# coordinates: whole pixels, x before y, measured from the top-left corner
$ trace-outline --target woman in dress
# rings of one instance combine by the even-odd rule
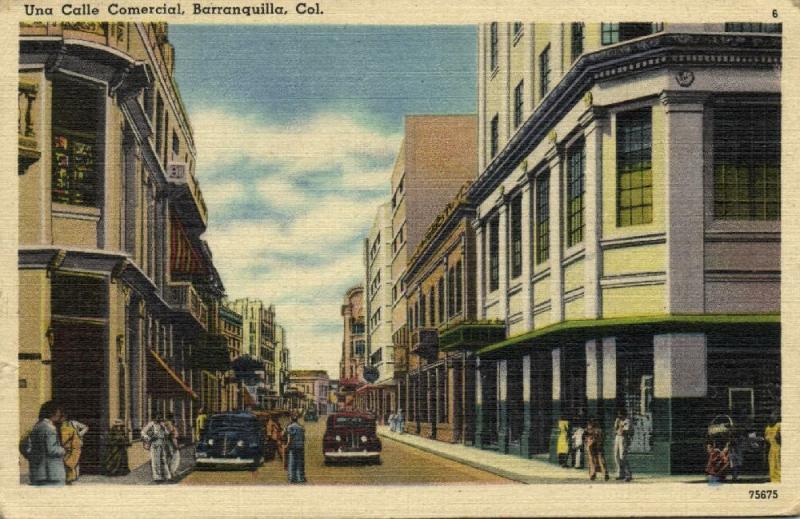
[[[178,472],[181,458],[180,454],[179,437],[179,433],[175,424],[177,423],[178,419],[177,415],[173,414],[172,419],[164,421],[169,437],[169,444],[170,448],[169,459],[170,472],[174,477]]]
[[[781,482],[781,462],[780,458],[781,442],[781,425],[780,420],[777,414],[773,413],[770,417],[769,422],[765,429],[764,438],[769,446],[768,457],[770,482]]]
[[[128,435],[127,428],[122,420],[115,420],[115,421],[109,432],[107,440],[107,449],[103,463],[106,475],[113,476],[122,476],[130,473],[127,448],[131,445]]]
[[[568,457],[570,451],[569,444],[569,421],[562,416],[559,420],[558,423],[559,434],[556,447],[558,460],[560,466],[566,468]]]
[[[173,448],[169,433],[163,417],[158,417],[146,424],[141,433],[145,448],[150,451],[152,476],[155,483],[159,483],[171,481],[173,477],[170,467],[170,462],[171,452]]]
[[[604,454],[604,437],[602,429],[597,419],[594,418],[589,421],[586,431],[586,449],[588,454],[590,473],[590,479],[595,481],[598,468],[604,473],[604,479],[609,481],[609,477]]]
[[[87,426],[76,420],[73,420],[65,418],[60,427],[60,435],[61,443],[66,452],[64,459],[64,463],[66,472],[66,484],[71,484],[78,479],[80,471],[79,465],[84,436],[88,430]]]

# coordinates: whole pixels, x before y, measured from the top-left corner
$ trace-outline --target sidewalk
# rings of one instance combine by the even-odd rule
[[[494,452],[458,444],[453,444],[425,438],[410,434],[401,434],[389,431],[387,426],[378,426],[378,435],[466,465],[493,473],[506,478],[523,483],[586,483],[609,484],[658,483],[706,483],[706,479],[702,476],[683,475],[675,476],[655,474],[634,474],[634,480],[630,483],[615,480],[616,474],[613,459],[607,458],[611,479],[605,482],[601,473],[593,483],[588,477],[588,469],[580,470],[572,468],[563,468],[542,459],[527,459],[512,455]]]
[[[74,486],[89,484],[111,484],[134,485],[143,485],[154,484],[149,459],[147,462],[132,468],[130,473],[124,476],[110,476],[90,474],[86,475],[81,475],[77,482],[73,483]],[[194,445],[188,445],[181,448],[181,458],[178,473],[174,479],[175,482],[179,481],[189,473],[190,473],[194,466]],[[20,473],[20,484],[29,484],[29,479],[27,473]]]

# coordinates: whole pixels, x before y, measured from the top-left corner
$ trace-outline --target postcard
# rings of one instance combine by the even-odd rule
[[[448,6],[359,2],[70,2],[49,0],[4,6],[3,148],[7,189],[3,190],[3,363],[2,508],[4,516],[376,517],[783,515],[798,513],[795,320],[797,214],[792,176],[796,143],[797,7],[787,2],[658,6],[452,3]]]

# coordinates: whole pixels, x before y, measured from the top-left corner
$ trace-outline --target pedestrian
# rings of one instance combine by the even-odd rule
[[[557,441],[557,452],[558,462],[560,466],[566,468],[570,449],[569,446],[569,421],[562,415],[558,422],[559,435]]]
[[[632,430],[631,422],[627,415],[627,410],[621,407],[617,412],[617,416],[614,423],[615,438],[614,447],[614,457],[618,473],[616,480],[632,481],[632,473],[630,468],[628,452]]]
[[[117,419],[114,422],[108,434],[106,443],[107,448],[103,463],[105,474],[109,476],[122,476],[130,473],[127,448],[132,444],[128,435],[128,431],[123,420]]]
[[[171,481],[173,477],[170,467],[172,444],[169,431],[162,416],[158,416],[146,424],[141,433],[145,449],[150,451],[152,476],[155,483],[161,483]]]
[[[34,426],[29,435],[23,442],[23,450],[29,462],[29,476],[31,485],[64,485],[66,481],[66,474],[64,462],[65,450],[60,444],[57,429],[63,415],[61,407],[55,402],[51,400],[41,405],[38,422]]]
[[[726,445],[725,449],[728,454],[728,458],[731,476],[733,481],[737,481],[739,473],[743,464],[743,457],[739,441],[734,434]]]
[[[205,411],[204,407],[201,407],[195,420],[195,442],[199,442],[202,435],[202,432],[205,427],[208,417]]]
[[[402,408],[399,408],[397,412],[397,431],[400,435],[404,433],[404,421],[403,412]]]
[[[180,436],[175,424],[178,420],[177,414],[173,414],[171,420],[165,420],[164,424],[169,436],[169,445],[170,449],[169,456],[169,461],[170,471],[173,476],[177,475],[180,464],[181,457],[180,452]]]
[[[577,469],[583,469],[585,464],[584,459],[584,453],[585,431],[584,424],[579,421],[572,431],[571,442],[571,447],[572,459],[570,465]]]
[[[304,446],[304,440],[305,430],[298,422],[297,415],[292,415],[291,422],[286,429],[286,440],[288,455],[288,481],[291,483],[305,483]]]
[[[586,448],[589,460],[590,480],[595,480],[598,469],[603,472],[605,481],[609,480],[609,476],[604,453],[604,435],[599,422],[596,418],[592,418],[589,422],[586,432]]]
[[[393,412],[389,414],[388,423],[391,432],[397,432],[397,418],[396,414]]]
[[[275,447],[276,453],[283,461],[285,457],[283,449],[283,444],[281,440],[281,429],[276,417],[271,414],[268,419],[267,426],[267,433],[268,437]]]
[[[76,420],[69,420],[65,412],[60,427],[60,436],[61,444],[65,450],[64,462],[66,477],[66,484],[71,484],[78,479],[80,471],[80,466],[79,466],[84,436],[88,430],[88,426]]]
[[[729,467],[729,462],[726,450],[721,450],[716,447],[711,440],[706,441],[706,450],[708,458],[705,471],[708,477],[709,484],[717,484],[724,481]]]
[[[769,446],[768,454],[769,476],[771,482],[781,482],[781,461],[780,457],[781,445],[781,423],[777,413],[773,412],[770,417],[768,425],[765,427],[764,438]]]

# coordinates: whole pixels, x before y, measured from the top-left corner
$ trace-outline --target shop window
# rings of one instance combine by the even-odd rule
[[[652,410],[654,381],[654,362],[652,336],[643,337],[617,338],[617,407],[626,410],[633,429],[630,442],[630,453],[646,453],[651,452],[653,444],[653,414]]]
[[[102,129],[99,123],[102,119],[98,89],[74,81],[57,79],[53,81],[52,150],[52,176],[51,197],[53,202],[92,207],[98,206],[99,175],[98,168],[98,137]]]
[[[653,216],[652,183],[652,137],[651,108],[619,113],[617,117],[617,129],[616,133],[617,143],[617,225],[620,227],[651,223]]]
[[[580,140],[567,151],[567,246],[571,247],[583,241],[584,227],[584,192],[585,152],[584,140]]]
[[[714,217],[720,219],[743,220],[780,220],[780,106],[730,106],[714,108]]]

